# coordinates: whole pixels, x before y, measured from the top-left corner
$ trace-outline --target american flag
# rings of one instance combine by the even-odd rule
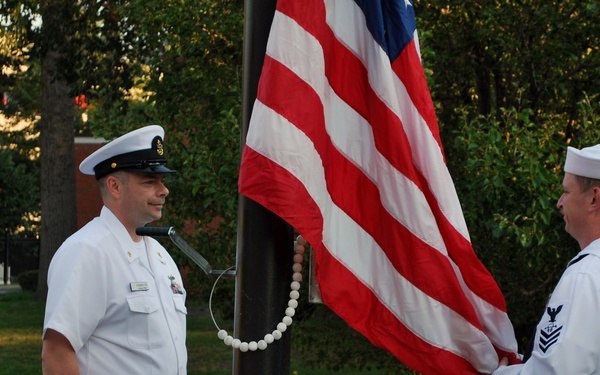
[[[503,296],[493,278],[475,255],[454,186],[446,165],[435,113],[421,63],[413,6],[410,0],[278,0],[243,155],[239,181],[239,192],[271,210],[292,225],[313,246],[316,262],[316,275],[324,303],[375,345],[387,350],[413,369],[424,374],[472,374],[493,372],[503,355],[516,362],[517,346]]]

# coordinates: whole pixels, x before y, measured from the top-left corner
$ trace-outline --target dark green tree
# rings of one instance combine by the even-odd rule
[[[42,220],[40,254],[40,274],[37,296],[44,299],[46,292],[45,276],[51,257],[61,244],[76,228],[74,142],[75,133],[85,131],[84,124],[77,121],[74,98],[92,87],[100,86],[106,102],[124,112],[128,109],[119,103],[131,85],[130,75],[124,51],[129,35],[122,30],[120,21],[114,10],[119,1],[83,3],[58,0],[16,2],[7,0],[1,2],[0,14],[3,18],[2,26],[5,31],[1,59],[3,66],[0,86],[4,92],[9,92],[10,100],[3,112],[16,120],[23,119],[35,123],[39,132],[40,155]]]
[[[423,32],[422,45],[433,98],[436,105],[449,166],[461,200],[476,252],[495,277],[505,294],[510,315],[521,343],[525,342],[540,315],[548,296],[569,260],[579,248],[564,230],[564,224],[555,206],[561,192],[562,166],[567,145],[582,147],[598,143],[598,98],[600,94],[600,48],[597,42],[599,6],[595,1],[489,1],[468,1],[457,4],[440,1],[418,2],[415,6]]]
[[[31,152],[35,147],[35,141],[28,140],[26,131],[18,131],[16,132],[0,132],[0,172],[0,209],[2,213],[0,217],[0,229],[8,231],[12,235],[24,232],[28,233],[35,232],[40,223],[36,220],[39,216],[39,171],[37,163],[37,156]]]
[[[422,43],[436,55],[424,62],[432,71],[431,88],[441,121],[446,126],[456,123],[459,116],[453,109],[465,106],[473,107],[472,115],[497,113],[499,108],[533,109],[533,119],[541,111],[570,114],[570,121],[577,117],[577,105],[586,95],[597,91],[600,60],[597,40],[600,25],[595,21],[600,14],[600,6],[593,0],[548,1],[530,0],[525,1],[469,0],[457,4],[436,0],[416,3],[415,7],[419,20],[419,28],[425,31]]]
[[[124,2],[115,8],[123,32],[136,34],[123,57],[130,63],[129,68],[136,73],[135,90],[129,92],[121,102],[112,100],[103,95],[104,85],[90,92],[92,99],[89,126],[95,134],[110,138],[137,127],[152,123],[160,124],[166,129],[165,144],[170,166],[181,172],[169,177],[170,196],[167,200],[169,206],[161,224],[174,227],[217,268],[228,267],[235,263],[237,184],[237,173],[239,158],[239,133],[243,4],[237,1],[196,0],[187,2],[157,1],[136,1]],[[195,278],[196,267],[192,265],[192,275],[188,284],[190,290],[207,298],[213,280],[207,279],[200,271]],[[184,264],[190,262],[183,256],[178,260]]]

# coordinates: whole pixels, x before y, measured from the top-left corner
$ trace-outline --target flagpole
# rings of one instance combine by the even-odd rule
[[[234,337],[246,342],[262,340],[265,335],[274,331],[283,318],[289,297],[293,259],[293,229],[280,218],[254,201],[239,195],[238,204],[237,268],[234,322]],[[243,73],[241,144],[243,149],[263,63],[271,23],[275,12],[276,0],[245,0],[244,50]],[[278,375],[290,373],[291,331],[288,329],[280,340],[275,341],[264,350],[242,352],[238,349],[233,350],[233,375]]]

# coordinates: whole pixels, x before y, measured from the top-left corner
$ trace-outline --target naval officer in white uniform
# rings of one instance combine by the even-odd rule
[[[153,375],[185,375],[187,371],[185,291],[178,268],[166,250],[154,239],[136,235],[135,229],[161,218],[168,190],[164,184],[165,174],[175,172],[166,167],[163,127],[152,125],[131,132],[105,145],[83,161],[80,166],[81,173],[94,175],[98,180],[104,205],[99,216],[66,240],[52,259],[48,275],[48,293],[43,334],[42,365],[44,374]]]
[[[532,351],[529,359],[523,364],[506,366],[506,359],[502,360],[494,375],[518,374],[523,375],[569,375],[600,374],[600,144],[579,150],[569,146],[564,169],[563,192],[557,204],[565,222],[565,229],[579,244],[581,251],[571,260],[554,290],[536,329]]]

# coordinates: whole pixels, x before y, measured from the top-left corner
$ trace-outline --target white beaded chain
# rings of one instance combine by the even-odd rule
[[[269,344],[282,338],[283,334],[292,323],[298,303],[300,286],[302,279],[302,273],[304,256],[306,241],[302,236],[298,236],[294,244],[294,248],[295,254],[293,259],[294,263],[292,267],[293,271],[290,295],[290,299],[283,318],[281,322],[277,324],[276,329],[271,333],[266,334],[263,339],[258,341],[245,342],[231,336],[226,330],[220,329],[215,320],[212,310],[212,297],[217,283],[223,274],[234,267],[231,267],[216,278],[209,299],[209,310],[214,324],[218,331],[217,335],[219,339],[223,340],[225,344],[243,352],[261,350],[265,350]]]

